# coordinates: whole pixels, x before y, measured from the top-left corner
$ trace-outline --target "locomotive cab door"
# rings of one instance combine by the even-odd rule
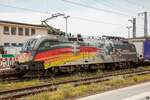
[[[80,44],[79,46],[78,42],[74,42],[73,45],[73,51],[74,55],[78,55],[80,52]]]

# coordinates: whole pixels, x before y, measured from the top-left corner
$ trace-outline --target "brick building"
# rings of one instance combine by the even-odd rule
[[[21,23],[8,21],[4,21],[0,20],[0,46],[21,46],[25,40],[29,38],[30,36],[35,35],[44,35],[48,34],[48,28],[46,26],[42,25],[37,25],[31,24]]]

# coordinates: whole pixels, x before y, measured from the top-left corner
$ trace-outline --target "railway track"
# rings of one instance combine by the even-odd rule
[[[70,80],[61,82],[53,83],[49,83],[42,85],[31,87],[29,87],[17,89],[5,91],[0,91],[0,100],[4,100],[13,99],[19,98],[29,95],[38,93],[43,92],[49,91],[53,91],[58,89],[60,85],[69,84],[71,84],[75,86],[83,85],[88,84],[99,82],[101,82],[112,79],[114,76],[123,75],[124,77],[128,77],[136,75],[149,74],[150,72],[150,70],[143,70],[137,69],[139,70],[130,70],[120,71],[116,73],[107,72],[109,73],[106,74],[105,72],[105,75],[98,76],[94,77],[88,77],[80,79]]]
[[[40,76],[34,77],[19,77],[21,78],[14,76],[8,76],[6,77],[0,77],[0,82],[5,82],[9,83],[16,82],[29,81],[35,79],[37,79],[46,80],[50,78],[49,76],[45,77],[38,77]],[[102,76],[105,76],[106,73],[107,75],[111,73],[119,73],[121,71],[122,73],[122,69],[118,69],[120,70],[116,70],[112,72],[111,70],[102,70],[102,74],[103,72]],[[67,74],[66,72],[64,76],[64,72],[62,76],[62,74],[53,76],[53,78],[57,79],[58,78],[69,76],[71,75],[72,76],[80,74],[79,73],[75,73],[73,74],[74,73],[68,74],[70,73]],[[145,67],[141,67],[135,68],[125,69],[125,71],[127,71],[134,70],[132,71],[137,70],[150,69],[150,67],[146,66]],[[95,71],[91,72],[87,72],[91,75],[90,76],[94,75],[91,73],[98,73]],[[85,74],[87,75],[87,73],[82,72],[85,77],[84,73]]]

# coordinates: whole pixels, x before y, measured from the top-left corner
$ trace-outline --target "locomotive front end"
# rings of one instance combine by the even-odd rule
[[[19,57],[19,63],[25,63],[33,60],[33,55],[34,57],[36,49],[35,46],[36,48],[37,39],[32,38],[28,40],[24,43],[24,44],[22,48],[21,53]]]
[[[32,62],[36,51],[35,49],[37,41],[37,39],[35,38],[30,38],[32,39],[28,39],[24,44],[22,48],[21,52],[18,56],[18,58],[17,56],[18,60],[16,64],[13,66],[17,69],[22,70],[28,70],[31,62]]]

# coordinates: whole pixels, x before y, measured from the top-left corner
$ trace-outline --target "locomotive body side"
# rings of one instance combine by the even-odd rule
[[[33,38],[27,41],[24,45],[24,47],[22,53],[20,57],[21,58],[22,55],[27,55],[25,60],[20,59],[19,63],[21,65],[28,65],[27,69],[36,70],[46,70],[52,68],[59,68],[65,66],[79,66],[77,65],[83,66],[87,65],[108,64],[132,62],[137,62],[137,55],[136,50],[134,45],[127,42],[124,42],[120,40],[102,39],[98,40],[90,39],[83,39],[83,41],[68,41],[68,39],[64,38],[58,38],[43,36],[44,37],[37,38]]]
[[[61,41],[55,41],[55,43],[51,43],[53,42],[50,40],[48,41],[46,41],[42,43],[42,48],[41,50],[41,46],[40,46],[38,51],[35,56],[34,60],[37,62],[38,61],[43,61],[44,63],[44,69],[47,69],[53,67],[66,66],[71,65],[75,65],[88,64],[93,62],[94,63],[92,59],[96,56],[96,52],[101,49],[99,49],[99,48],[88,45],[85,43],[69,42],[68,40],[67,42]],[[51,44],[48,47],[44,46],[44,44]]]

